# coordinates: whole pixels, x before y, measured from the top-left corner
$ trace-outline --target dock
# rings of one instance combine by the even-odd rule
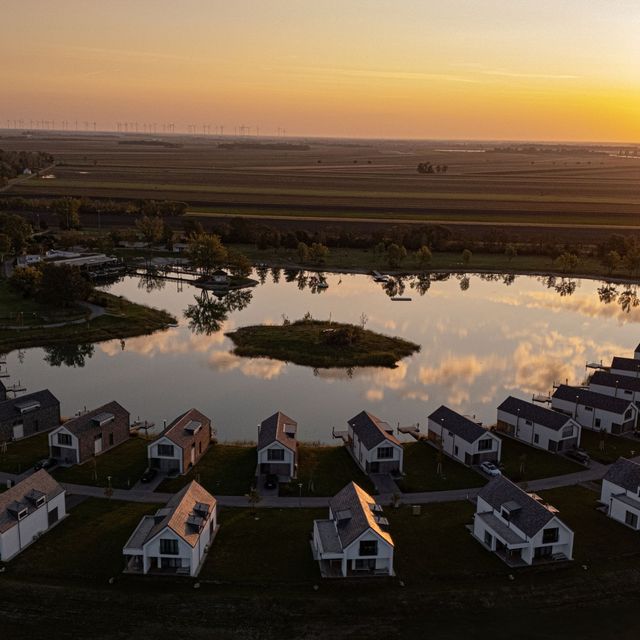
[[[384,283],[389,281],[389,276],[380,273],[380,272],[376,271],[372,271],[372,275],[374,280],[374,282]]]
[[[599,363],[591,363],[587,362],[586,364],[586,368],[588,369],[601,370],[605,370],[605,371],[610,369],[610,367],[603,365],[601,360],[601,362]]]
[[[532,397],[532,402],[537,403],[550,403],[552,398],[548,395],[534,394]]]
[[[349,440],[348,431],[338,431],[337,432],[335,428],[332,428],[332,437],[335,439],[341,439],[345,445],[349,445]]]
[[[397,428],[398,432],[403,434],[412,436],[415,440],[419,441],[423,440],[427,440],[427,435],[420,432],[418,423],[414,425],[402,427],[398,426]]]
[[[391,301],[412,301],[412,298],[410,297],[393,297],[392,296]]]

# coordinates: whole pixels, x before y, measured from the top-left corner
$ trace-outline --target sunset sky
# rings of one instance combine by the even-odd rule
[[[284,127],[289,135],[538,140],[640,141],[640,0],[183,0],[174,3],[163,0],[62,0],[58,2],[0,0],[2,23],[0,79],[0,127],[13,120],[97,121],[99,130],[115,128],[117,122],[176,122],[176,130],[186,130],[188,124],[224,125],[229,134],[240,124],[258,126],[265,135]]]

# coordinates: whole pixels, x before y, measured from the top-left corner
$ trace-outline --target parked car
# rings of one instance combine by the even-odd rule
[[[497,476],[501,475],[501,471],[494,463],[487,461],[481,463],[480,467],[482,471],[491,476]]]
[[[147,468],[143,474],[141,478],[141,482],[145,483],[149,483],[150,482],[157,476],[158,472],[158,470],[154,468]]]
[[[571,458],[585,465],[589,465],[590,459],[588,453],[583,450],[579,449],[572,449],[566,452],[567,457]]]
[[[265,479],[264,486],[265,488],[269,489],[273,489],[277,488],[278,484],[278,476],[275,474],[268,474]]]
[[[48,458],[38,461],[34,466],[34,470],[39,471],[37,470],[44,469],[49,469],[53,467],[57,464],[57,460],[53,458]]]

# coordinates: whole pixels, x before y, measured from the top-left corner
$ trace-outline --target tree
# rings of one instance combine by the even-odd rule
[[[26,297],[35,297],[40,290],[42,275],[40,270],[34,267],[21,267],[14,270],[9,280],[9,284],[12,289],[21,293]]]
[[[603,256],[602,261],[603,264],[608,270],[610,276],[620,265],[622,261],[620,254],[616,250],[611,250]]]
[[[0,263],[4,262],[5,255],[8,254],[11,248],[11,241],[10,237],[6,234],[0,232]]]
[[[417,261],[421,268],[423,268],[430,264],[432,259],[432,254],[429,248],[423,245],[416,253]]]
[[[81,201],[75,198],[66,197],[55,201],[54,201],[51,206],[54,212],[57,214],[59,228],[65,230],[80,228],[80,219],[79,212]]]
[[[152,244],[156,244],[163,238],[165,226],[162,218],[155,216],[150,216],[146,215],[135,220],[135,225],[136,227],[146,241]]]
[[[517,248],[514,244],[510,243],[506,245],[505,250],[505,255],[507,258],[509,263],[511,263],[513,259],[517,256]]]
[[[13,252],[17,254],[22,252],[32,234],[32,229],[28,222],[20,215],[12,214],[0,213],[0,232],[9,236]]]
[[[570,273],[574,271],[577,267],[579,263],[579,259],[577,255],[573,253],[565,252],[555,259],[555,264],[562,272],[566,273]]]
[[[229,250],[228,253],[227,263],[232,274],[239,277],[248,277],[251,272],[252,265],[248,258],[243,253],[233,250]]]
[[[298,256],[299,261],[304,264],[304,263],[308,262],[309,258],[309,247],[303,242],[299,242],[297,246],[297,250]]]
[[[227,261],[228,253],[219,236],[212,234],[201,233],[193,237],[189,245],[188,253],[191,263],[197,268],[203,271],[207,276]]]
[[[41,267],[42,275],[38,297],[48,304],[65,307],[69,307],[78,301],[85,300],[89,297],[93,290],[91,283],[83,276],[78,268],[65,265],[56,265],[49,263],[44,263]]]
[[[625,256],[623,260],[625,268],[631,272],[635,275],[640,267],[640,246],[638,243],[634,243],[628,247]]]
[[[312,262],[317,263],[323,263],[329,254],[329,249],[323,244],[314,242],[311,246],[309,250],[309,256]]]
[[[468,265],[471,260],[472,256],[472,252],[468,249],[464,249],[462,253],[462,260],[465,265]]]
[[[396,267],[400,265],[402,261],[406,258],[407,252],[404,246],[401,246],[395,243],[391,243],[387,248],[387,260],[390,267]]]

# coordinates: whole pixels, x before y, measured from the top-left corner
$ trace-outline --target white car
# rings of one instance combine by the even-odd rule
[[[484,461],[480,466],[481,470],[490,476],[497,476],[501,475],[501,470],[493,463],[488,461]]]

